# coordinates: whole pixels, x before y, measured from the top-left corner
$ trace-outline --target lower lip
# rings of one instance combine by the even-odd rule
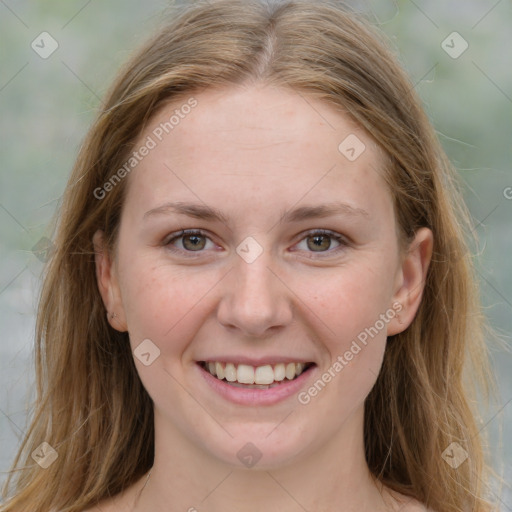
[[[199,364],[197,364],[199,371],[209,386],[216,392],[224,398],[234,403],[241,405],[271,405],[277,403],[297,394],[304,385],[306,380],[311,376],[315,369],[316,365],[311,366],[298,377],[290,381],[284,381],[278,385],[268,389],[246,388],[232,386],[225,381],[217,379],[207,371]]]

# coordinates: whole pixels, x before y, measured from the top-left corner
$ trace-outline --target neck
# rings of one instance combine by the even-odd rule
[[[292,457],[287,464],[261,469],[256,465],[250,469],[234,467],[208,455],[195,443],[176,432],[169,432],[173,429],[155,414],[155,462],[148,478],[143,479],[134,512],[152,511],[161,512],[172,510],[215,512],[252,512],[256,510],[277,510],[284,512],[295,512],[300,510],[345,511],[387,511],[385,493],[381,484],[377,483],[368,470],[364,454],[362,410],[348,420],[341,432],[334,435],[328,446],[316,446],[296,457]]]

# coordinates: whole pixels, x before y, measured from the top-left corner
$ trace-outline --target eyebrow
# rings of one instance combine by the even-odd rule
[[[344,202],[334,202],[325,204],[313,206],[304,206],[288,211],[283,211],[279,219],[279,223],[290,222],[298,222],[309,219],[320,218],[331,216],[338,214],[349,216],[362,216],[367,218],[371,217],[365,209],[354,207]],[[168,214],[172,212],[201,220],[214,221],[219,221],[228,225],[228,219],[220,210],[203,204],[199,204],[180,202],[169,202],[146,212],[143,217],[145,219],[152,216],[160,214]]]

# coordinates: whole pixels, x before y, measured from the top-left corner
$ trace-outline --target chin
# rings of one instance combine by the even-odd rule
[[[212,457],[236,469],[265,470],[274,470],[288,465],[301,455],[305,448],[304,439],[299,435],[301,430],[294,427],[293,431],[298,435],[292,436],[289,429],[279,431],[278,422],[271,425],[266,424],[264,430],[260,424],[252,428],[248,425],[241,426],[238,430],[230,428],[233,438],[226,439],[226,435],[217,443],[211,444],[212,437],[208,437],[208,441],[203,445],[205,450],[209,451]]]

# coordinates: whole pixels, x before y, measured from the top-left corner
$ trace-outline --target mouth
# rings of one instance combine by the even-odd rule
[[[300,376],[308,371],[316,365],[312,362],[305,363],[301,362],[292,362],[272,364],[266,364],[258,366],[222,362],[218,361],[199,361],[198,365],[204,370],[217,379],[233,387],[237,387],[249,389],[260,389],[264,390],[280,386],[295,380]]]

